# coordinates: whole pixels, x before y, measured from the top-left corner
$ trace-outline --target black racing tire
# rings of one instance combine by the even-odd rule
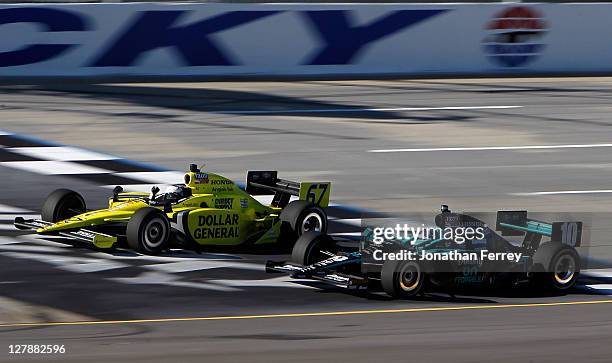
[[[392,297],[396,298],[409,299],[414,297],[423,291],[426,285],[427,279],[423,267],[419,261],[392,261],[388,260],[383,263],[381,274],[381,284],[383,291]]]
[[[530,280],[535,287],[558,292],[563,292],[568,290],[574,286],[580,272],[580,258],[575,248],[556,242],[548,242],[539,246],[532,258],[532,267],[530,273]]]
[[[150,207],[139,209],[128,222],[126,234],[127,240],[129,247],[144,254],[156,255],[166,248],[171,232],[170,224],[166,215],[161,210]]]
[[[67,189],[57,189],[48,195],[48,196],[43,204],[41,211],[41,218],[45,221],[55,223],[72,217],[82,213],[86,212],[86,204],[84,198],[77,192]]]
[[[297,200],[290,203],[281,211],[280,218],[282,225],[283,238],[290,239],[294,241],[307,232],[312,231],[318,232],[324,234],[327,232],[328,222],[326,212],[320,207],[315,205],[310,202],[301,200]]]
[[[337,249],[334,240],[329,235],[320,233],[318,232],[310,231],[303,234],[296,242],[292,251],[292,262],[305,266],[311,265],[315,263],[323,260],[330,257],[320,251],[326,251],[330,253],[335,253]]]

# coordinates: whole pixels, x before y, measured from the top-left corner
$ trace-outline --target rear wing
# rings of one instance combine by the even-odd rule
[[[574,247],[579,247],[581,243],[583,222],[574,221],[554,222],[550,223],[527,218],[527,211],[523,210],[519,211],[497,211],[496,230],[501,232],[502,236],[521,236],[525,235],[526,239],[533,236],[546,236],[551,238],[551,241],[565,244]]]
[[[278,171],[248,171],[246,190],[250,195],[274,195],[272,206],[284,208],[289,202],[291,196],[296,196],[301,200],[309,201],[321,207],[327,207],[329,204],[329,200],[331,189],[331,183],[327,182],[296,182],[278,178]]]

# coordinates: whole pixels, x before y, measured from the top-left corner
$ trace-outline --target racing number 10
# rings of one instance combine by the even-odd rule
[[[562,236],[561,241],[562,243],[570,246],[575,247],[576,245],[578,234],[578,226],[576,222],[566,222],[561,225]]]
[[[326,193],[329,186],[330,185],[325,183],[319,184],[311,184],[307,191],[306,200],[314,204],[315,204],[319,205],[323,199]],[[319,191],[319,193],[316,192]]]

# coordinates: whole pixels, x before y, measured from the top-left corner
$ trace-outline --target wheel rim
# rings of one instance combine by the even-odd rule
[[[554,269],[554,276],[555,282],[561,285],[565,285],[572,281],[575,275],[576,269],[576,263],[573,257],[568,254],[564,254],[556,261]]]
[[[311,231],[321,232],[322,231],[323,221],[322,217],[317,213],[315,212],[311,212],[305,217],[302,223],[301,229],[302,233],[308,232]]]
[[[421,274],[420,270],[417,265],[411,264],[403,267],[399,274],[399,284],[401,289],[406,292],[411,292],[415,290],[418,286],[420,281]]]
[[[144,231],[144,241],[147,247],[152,248],[156,248],[160,246],[165,240],[166,235],[167,231],[167,227],[163,220],[155,218],[150,221],[146,224]]]

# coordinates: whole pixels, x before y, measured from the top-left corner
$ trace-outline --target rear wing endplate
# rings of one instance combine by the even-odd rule
[[[527,218],[527,211],[522,210],[518,211],[497,211],[496,230],[501,232],[502,236],[522,236],[528,234],[532,234],[550,237],[551,241],[565,244],[574,247],[579,247],[581,243],[583,222],[574,221],[554,222],[550,223]]]

